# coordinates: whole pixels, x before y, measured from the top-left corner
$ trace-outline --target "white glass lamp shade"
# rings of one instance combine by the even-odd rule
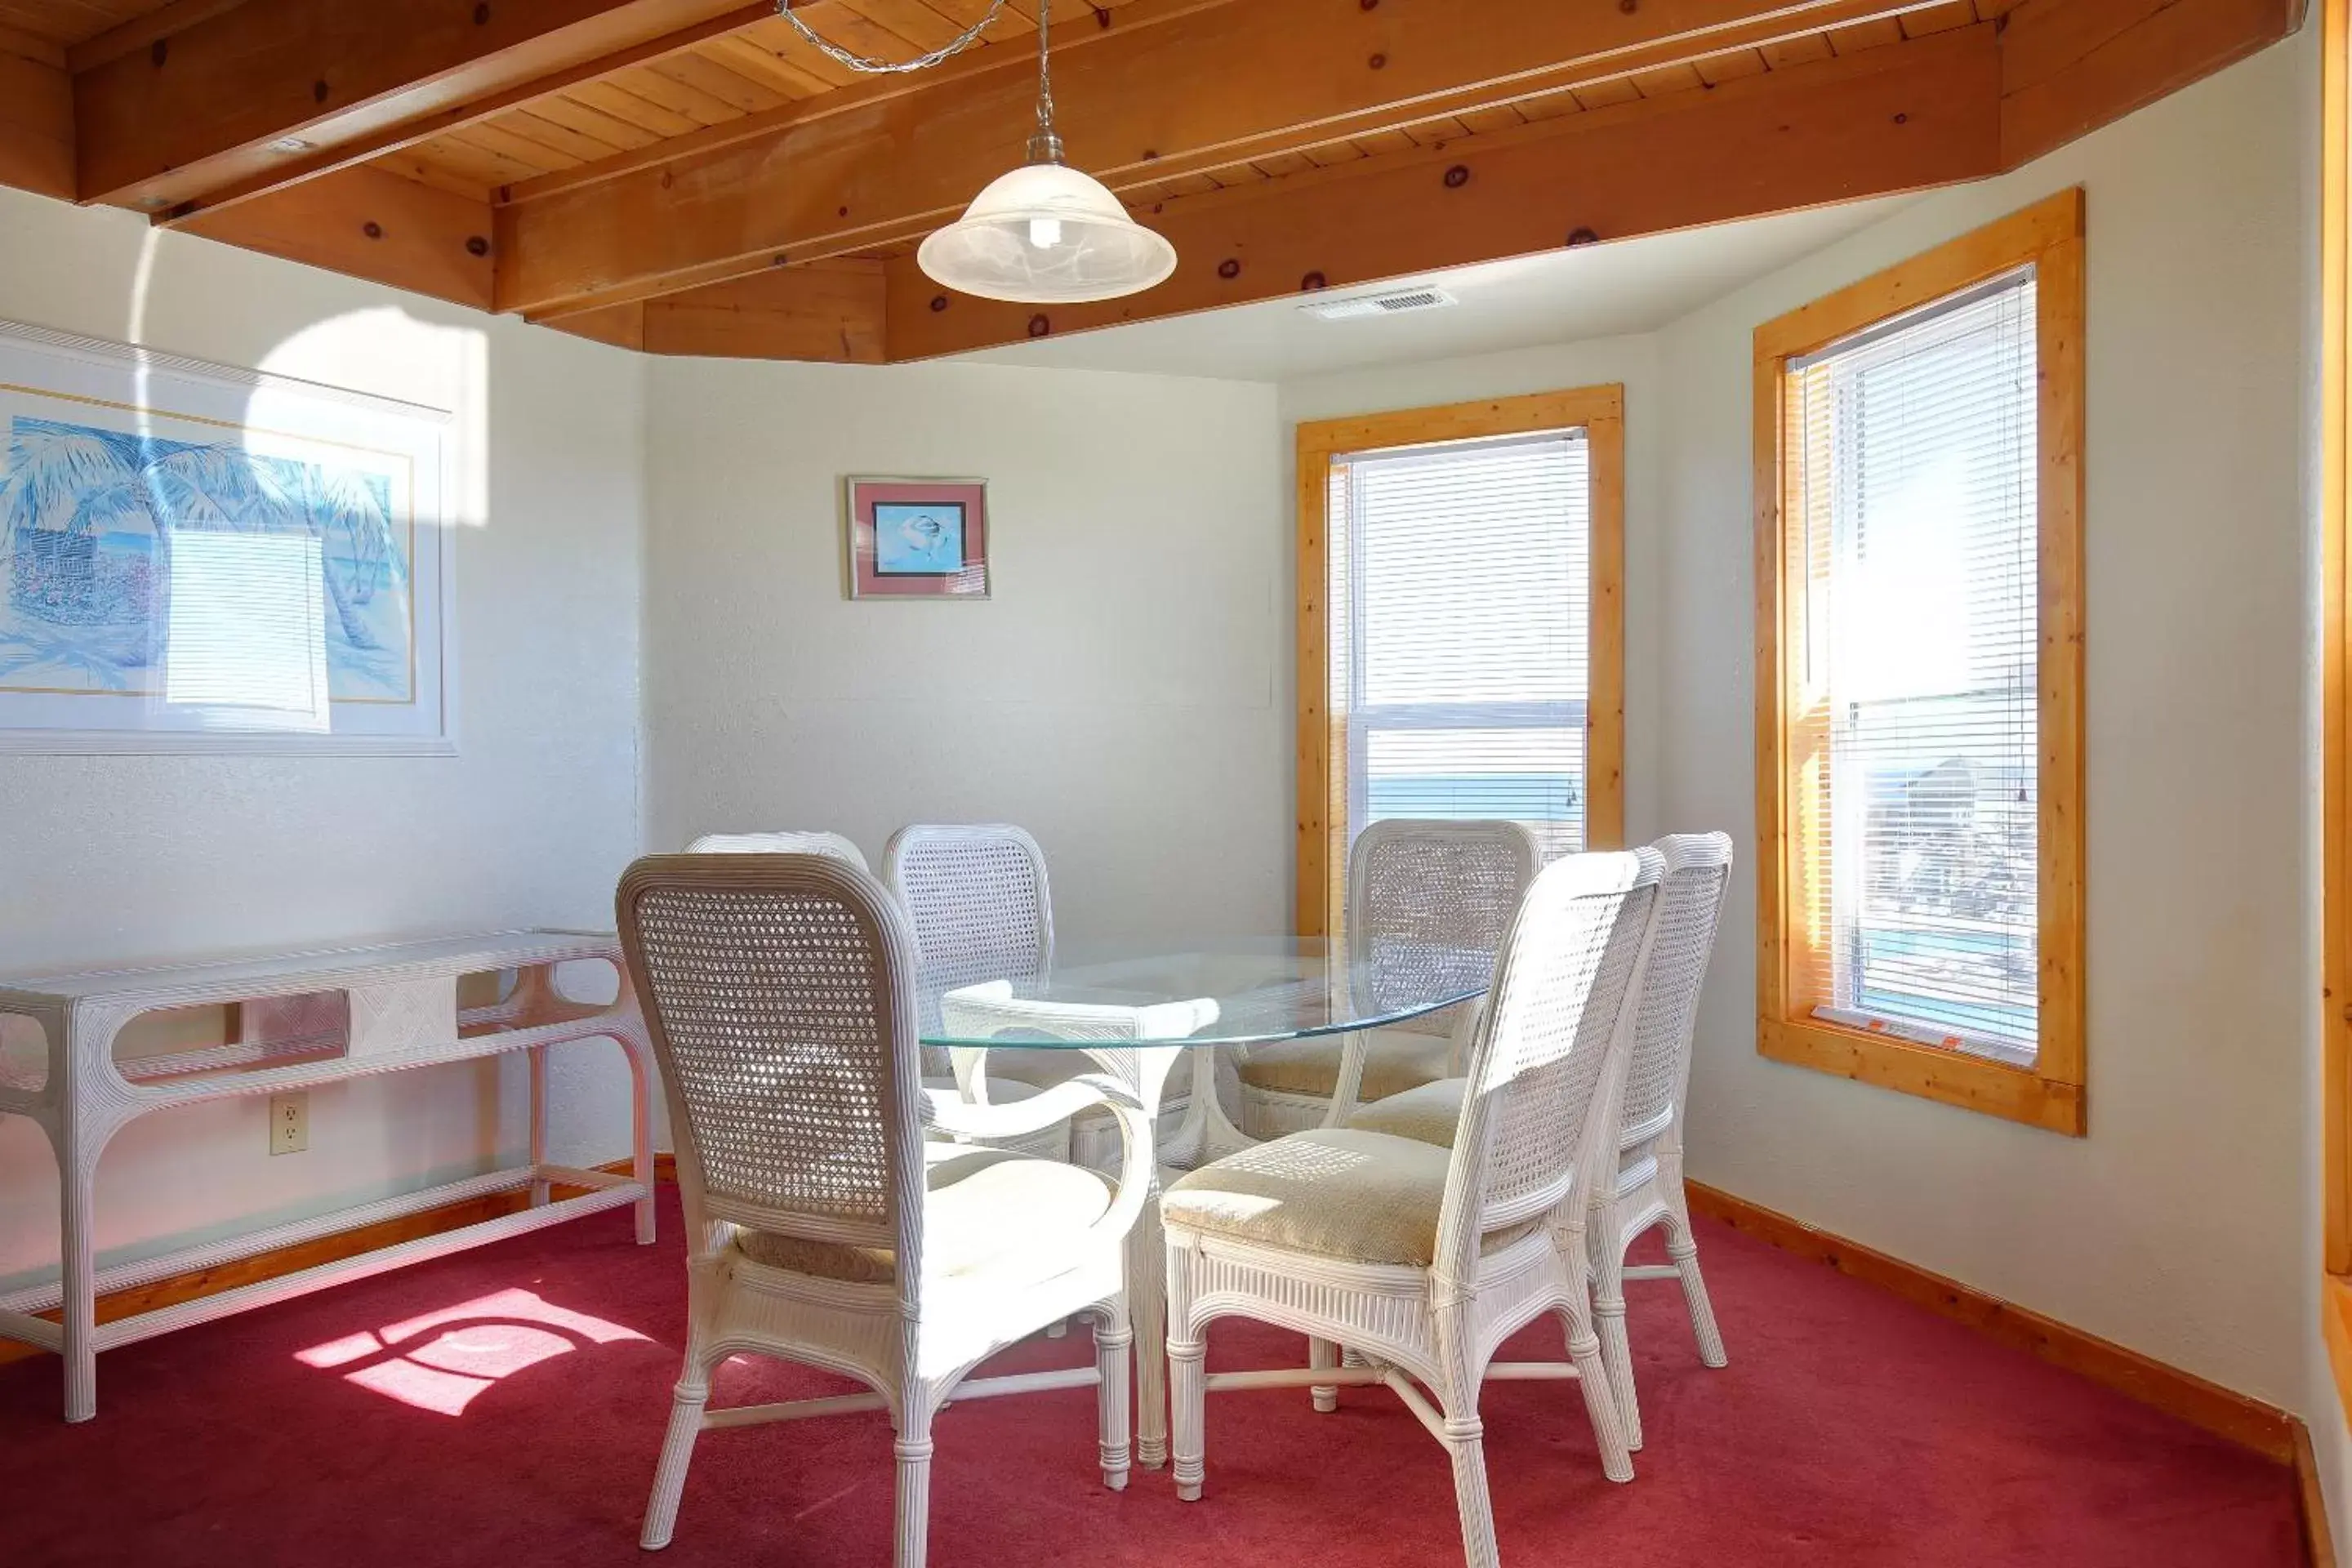
[[[1066,303],[1107,300],[1138,292],[1162,282],[1176,268],[1175,249],[1166,238],[1133,221],[1112,192],[1086,174],[1056,163],[1032,163],[1001,176],[982,190],[959,221],[929,235],[919,247],[918,262],[927,276],[954,289],[982,298],[1015,302]]]

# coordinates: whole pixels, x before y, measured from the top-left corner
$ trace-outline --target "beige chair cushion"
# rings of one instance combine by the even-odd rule
[[[1076,1166],[990,1148],[926,1142],[925,1270],[929,1277],[950,1277],[982,1270],[1017,1252],[1034,1250],[1061,1236],[1074,1236],[1108,1212],[1113,1187],[1098,1174]],[[897,1276],[892,1251],[746,1230],[738,1232],[733,1246],[754,1263],[805,1274],[856,1282],[889,1282]]]
[[[1181,1177],[1162,1195],[1162,1221],[1166,1226],[1360,1263],[1428,1268],[1434,1259],[1439,1215],[1452,1152],[1423,1142],[1344,1128],[1301,1131],[1230,1156]],[[1487,1251],[1507,1245],[1536,1227],[1528,1224],[1487,1237]]]
[[[1451,1149],[1459,1122],[1467,1079],[1451,1078],[1430,1082],[1361,1108],[1347,1119],[1346,1127],[1412,1140]]]
[[[1238,1070],[1243,1083],[1253,1089],[1327,1100],[1337,1091],[1345,1037],[1335,1035],[1252,1047]],[[1358,1092],[1360,1102],[1383,1099],[1447,1076],[1451,1037],[1399,1028],[1368,1030],[1365,1063]]]

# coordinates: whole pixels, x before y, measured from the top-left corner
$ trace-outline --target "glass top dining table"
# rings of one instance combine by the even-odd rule
[[[1415,942],[1407,956],[1381,952],[1352,956],[1345,943],[1308,938],[1273,937],[1061,951],[1044,974],[1001,979],[971,979],[919,987],[924,1045],[943,1047],[998,1046],[1016,1037],[1023,1047],[1087,1048],[1115,1038],[1124,1045],[1243,1046],[1329,1036],[1404,1023],[1483,995],[1492,952],[1449,952]],[[1115,1022],[1126,1027],[1113,1037],[1087,1026]]]
[[[1406,1024],[1482,996],[1493,964],[1491,952],[1444,951],[1416,942],[1409,948],[1351,952],[1349,943],[1277,936],[1143,946],[1060,947],[1043,973],[1002,978],[971,978],[918,986],[922,1043],[949,1051],[965,1092],[984,1091],[988,1048],[1064,1049],[1087,1053],[1091,1065],[1126,1082],[1157,1118],[1180,1065],[1189,1066],[1191,1087],[1178,1124],[1162,1124],[1156,1155],[1165,1173],[1192,1169],[1255,1143],[1228,1117],[1216,1090],[1214,1047],[1251,1047]]]

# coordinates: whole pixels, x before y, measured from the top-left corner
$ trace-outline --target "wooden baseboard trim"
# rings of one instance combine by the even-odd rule
[[[2110,1342],[1701,1183],[1685,1184],[1691,1207],[1785,1251],[1817,1261],[1897,1295],[2011,1346],[2194,1424],[2284,1465],[2296,1462],[2298,1420],[2290,1413]]]
[[[2298,1419],[2293,1421],[2294,1465],[2297,1479],[2299,1511],[2303,1543],[2308,1568],[2338,1568],[2316,1458],[2306,1426]]]
[[[528,1205],[528,1190],[520,1189],[473,1198],[238,1259],[102,1296],[96,1304],[96,1320],[101,1323],[217,1293],[427,1236],[437,1235],[517,1211]],[[49,1353],[38,1348],[13,1341],[0,1341],[0,1364]],[[666,1152],[656,1155],[656,1183],[675,1183],[674,1157]],[[631,1163],[625,1158],[594,1168],[613,1173],[627,1173]],[[559,1187],[551,1189],[556,1196],[574,1195],[588,1189]],[[39,1315],[54,1320],[59,1315],[53,1310]]]

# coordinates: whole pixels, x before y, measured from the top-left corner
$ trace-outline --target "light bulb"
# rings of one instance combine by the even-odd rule
[[[1060,245],[1063,236],[1063,225],[1058,217],[1033,217],[1028,221],[1027,235],[1030,246],[1038,249],[1048,249]]]

